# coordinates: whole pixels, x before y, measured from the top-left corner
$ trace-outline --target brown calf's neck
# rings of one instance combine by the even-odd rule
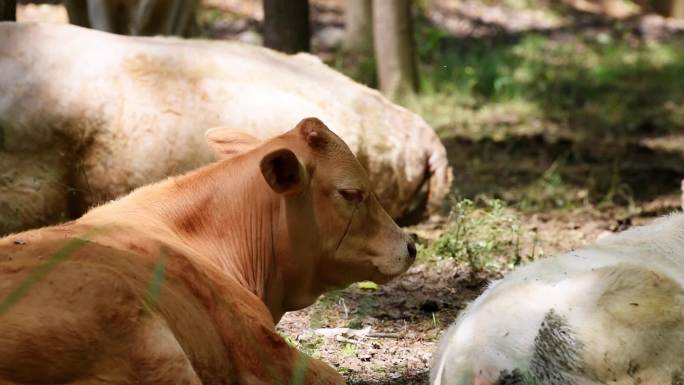
[[[218,162],[182,176],[140,189],[126,197],[91,211],[82,220],[87,223],[98,224],[98,218],[102,218],[102,223],[113,223],[134,229],[143,238],[152,238],[169,247],[191,251],[193,256],[211,264],[252,292],[267,306],[276,324],[285,312],[311,305],[324,289],[314,282],[317,258],[316,251],[323,252],[315,235],[315,220],[307,202],[306,191],[294,197],[286,197],[272,191],[266,184],[254,159],[260,159],[261,151],[257,150],[244,155]],[[300,226],[310,228],[292,232],[289,225],[295,220]]]

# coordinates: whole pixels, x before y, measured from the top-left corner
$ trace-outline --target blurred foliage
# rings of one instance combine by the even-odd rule
[[[508,34],[502,37],[475,39],[470,38],[458,39],[419,16],[416,27],[416,44],[419,66],[421,95],[401,102],[422,115],[439,131],[455,129],[476,135],[495,136],[512,128],[548,133],[560,128],[578,138],[595,137],[618,139],[623,136],[640,136],[677,130],[684,125],[684,77],[678,75],[684,70],[684,52],[681,41],[645,41],[633,39],[618,21],[610,30],[593,34],[571,33],[557,35],[537,33]],[[370,87],[375,85],[374,60],[367,58],[348,58],[340,51],[332,65]]]
[[[375,61],[373,55],[363,56],[354,55],[347,52],[340,46],[335,53],[333,66],[342,72],[359,82],[375,89],[378,85]]]
[[[510,206],[530,213],[548,210],[613,209],[635,214],[643,205],[668,194],[679,194],[679,182],[684,175],[683,158],[670,136],[682,132],[684,117],[684,43],[677,35],[648,39],[635,34],[634,26],[616,20],[594,27],[570,26],[561,31],[502,33],[492,37],[476,38],[457,38],[423,18],[418,18],[416,33],[420,71],[421,94],[400,102],[424,117],[437,131],[444,141],[456,173],[456,185],[461,196],[473,199],[482,193],[501,200]],[[653,148],[653,140],[658,140],[661,147]],[[662,144],[664,140],[672,143],[665,148]]]
[[[568,41],[555,41],[541,35],[530,35],[510,43],[497,43],[484,41],[452,43],[447,49],[433,49],[444,40],[444,35],[431,28],[422,29],[421,41],[428,42],[419,50],[421,67],[421,87],[424,94],[452,98],[453,104],[472,109],[485,103],[515,103],[526,107],[527,111],[588,135],[609,135],[625,131],[633,133],[650,133],[677,129],[684,124],[684,77],[678,76],[684,69],[684,52],[674,43],[631,44],[624,41],[601,42],[576,39]],[[431,117],[428,112],[425,117],[430,121]]]

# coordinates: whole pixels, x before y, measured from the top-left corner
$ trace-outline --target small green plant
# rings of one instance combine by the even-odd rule
[[[632,209],[635,207],[632,190],[630,186],[622,181],[620,176],[617,162],[614,162],[608,185],[605,194],[600,201],[598,205],[601,208],[612,206],[617,202],[623,201],[627,203],[629,208]]]
[[[347,355],[353,355],[355,354],[357,349],[355,345],[351,343],[345,343],[345,344],[342,349],[342,352]]]
[[[341,291],[334,291],[325,294],[320,297],[318,301],[312,305],[313,310],[310,317],[309,323],[309,327],[313,329],[324,327],[329,325],[332,312],[339,300],[341,295]]]
[[[347,327],[354,329],[359,329],[363,328],[364,322],[369,317],[374,306],[374,302],[373,297],[369,296],[361,296],[358,301],[356,310],[352,318],[347,322]]]
[[[318,349],[319,349],[323,342],[322,338],[318,336],[314,336],[299,343],[296,347],[303,352],[312,357],[319,357],[320,354]]]
[[[285,334],[281,333],[278,334],[285,340],[288,345],[294,348],[298,348],[298,344],[296,340],[289,336]]]
[[[540,175],[538,179],[527,186],[520,192],[522,196],[519,207],[528,211],[541,211],[551,209],[570,209],[583,203],[584,195],[580,194],[570,184],[569,186],[564,177],[566,166],[565,158],[567,154],[560,156]]]
[[[356,284],[359,289],[374,291],[379,289],[379,287],[376,282],[368,281],[363,281]]]
[[[469,199],[456,200],[453,205],[446,230],[428,249],[438,257],[454,259],[468,263],[475,270],[486,268],[500,268],[507,264],[515,264],[520,261],[519,242],[521,229],[519,219],[500,199],[478,198],[474,201]]]

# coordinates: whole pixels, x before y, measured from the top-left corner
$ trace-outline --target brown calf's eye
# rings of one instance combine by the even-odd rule
[[[351,189],[340,189],[339,192],[342,197],[349,202],[354,203],[358,203],[362,202],[364,198],[363,194],[361,190],[357,189],[349,188]]]

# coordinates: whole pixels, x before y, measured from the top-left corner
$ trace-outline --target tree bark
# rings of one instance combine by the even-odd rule
[[[671,16],[675,18],[683,19],[684,17],[684,0],[674,0],[674,3],[672,7]]]
[[[264,18],[264,42],[265,46],[282,52],[289,53],[306,52],[310,51],[310,38],[309,5],[308,0],[263,0]]]
[[[417,91],[417,76],[414,51],[411,6],[411,0],[373,0],[373,28],[375,56],[381,91],[390,98],[397,98]]]
[[[93,29],[119,34],[125,35],[129,34],[130,11],[130,7],[137,3],[134,1],[129,3],[117,0],[88,0],[88,9],[89,21]]]
[[[640,0],[636,3],[642,8],[642,13],[655,13],[664,17],[671,17],[673,12],[673,6],[676,0]]]
[[[16,21],[16,0],[0,0],[0,21]]]
[[[372,3],[372,0],[347,0],[345,4],[345,33],[343,45],[345,51],[355,54],[364,55],[372,55],[373,45]]]
[[[651,5],[653,12],[665,17],[671,17],[673,9],[674,1],[672,0],[652,0]]]
[[[75,25],[83,27],[90,28],[90,24],[89,20],[88,11],[87,0],[64,0],[63,3],[66,9],[69,21],[69,23]]]
[[[132,0],[128,1],[120,0],[64,0],[70,23],[76,25],[120,34],[133,35],[169,35],[190,36],[195,26],[195,19],[198,0]]]
[[[132,10],[133,17],[130,23],[130,34],[147,36],[158,35],[168,35],[191,36],[195,26],[196,13],[198,6],[198,0],[147,0],[138,2],[137,7]]]

